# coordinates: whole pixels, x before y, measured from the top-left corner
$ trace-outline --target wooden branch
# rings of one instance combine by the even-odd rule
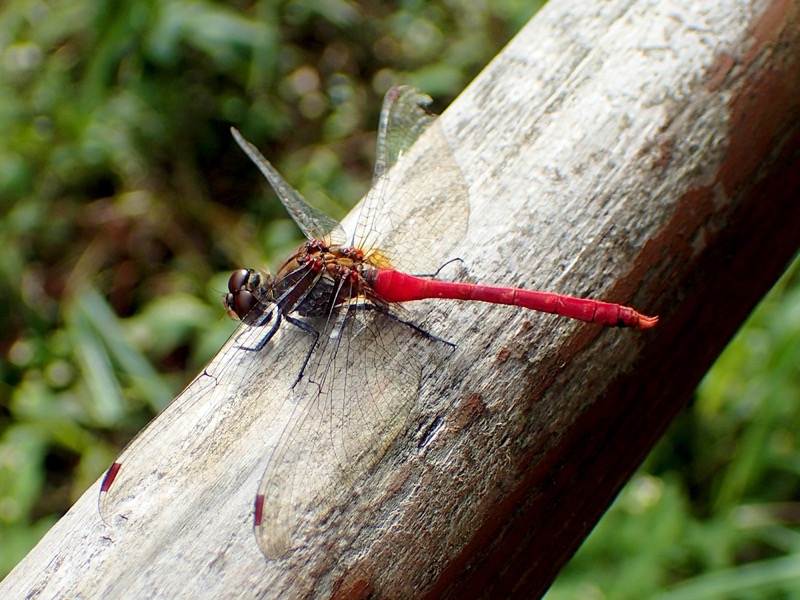
[[[698,381],[798,248],[800,148],[800,1],[701,0],[654,3],[641,0],[612,0],[601,3],[566,0],[548,5],[487,68],[439,120],[469,188],[470,230],[464,239],[444,240],[429,251],[446,258],[447,248],[456,247],[474,281],[537,288],[624,303],[662,318],[657,329],[647,332],[607,329],[513,308],[423,301],[409,311],[430,330],[458,344],[456,352],[431,362],[406,427],[376,466],[323,515],[310,515],[317,532],[284,558],[267,561],[258,549],[250,526],[253,498],[275,429],[271,417],[292,377],[261,365],[255,374],[233,369],[225,375],[245,384],[254,376],[264,391],[259,397],[236,397],[205,415],[200,405],[182,414],[164,413],[170,424],[142,450],[154,462],[152,477],[136,493],[130,514],[105,525],[98,513],[96,484],[0,585],[1,597],[188,597],[269,596],[405,597],[540,596],[692,393]],[[206,394],[210,378],[200,378],[185,393]],[[432,148],[430,135],[415,146],[412,156]]]

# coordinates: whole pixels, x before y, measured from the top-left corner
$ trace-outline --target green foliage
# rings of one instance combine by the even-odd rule
[[[109,465],[122,446],[202,368],[234,328],[219,304],[229,272],[237,266],[263,266],[286,256],[298,242],[299,232],[229,134],[231,124],[242,130],[313,203],[338,217],[367,190],[374,156],[374,133],[383,93],[395,83],[414,83],[446,104],[486,64],[538,7],[538,2],[345,2],[341,0],[246,0],[230,3],[195,0],[63,0],[56,2],[9,0],[0,9],[0,312],[4,320],[0,335],[3,352],[0,410],[0,575],[8,571]]]

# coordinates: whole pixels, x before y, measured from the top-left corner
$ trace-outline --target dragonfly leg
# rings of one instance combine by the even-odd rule
[[[292,385],[292,387],[296,386],[302,378],[302,377],[319,340],[320,335],[319,331],[309,324],[299,319],[296,319],[287,315],[283,315],[287,321],[313,337],[313,341],[311,344],[295,381]]]
[[[456,344],[445,339],[435,335],[412,322],[404,319],[396,315],[386,308],[377,304],[360,304],[355,307],[364,310],[375,310],[391,319],[411,328],[424,337],[447,345],[454,349],[456,348]]]
[[[456,257],[448,260],[442,264],[434,273],[430,274],[414,274],[414,276],[424,278],[434,279],[438,277],[441,271],[445,269],[449,265],[457,262],[464,265],[465,261],[460,257]]]
[[[255,346],[251,347],[240,345],[239,348],[246,351],[257,352],[263,349],[272,338],[280,325],[281,319],[281,315],[279,311],[277,311],[276,316],[266,334],[260,338],[258,342]],[[257,327],[263,325],[263,323],[252,323],[250,327]],[[264,323],[272,317],[271,312],[268,318],[264,320]]]

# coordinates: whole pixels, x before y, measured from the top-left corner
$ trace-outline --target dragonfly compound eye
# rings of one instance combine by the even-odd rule
[[[236,293],[245,288],[249,278],[250,271],[246,269],[240,269],[233,272],[228,281],[228,288],[231,293]]]
[[[239,290],[239,291],[230,295],[232,301],[228,303],[233,309],[236,314],[240,319],[244,319],[255,307],[258,303],[257,299],[251,292],[244,290]]]

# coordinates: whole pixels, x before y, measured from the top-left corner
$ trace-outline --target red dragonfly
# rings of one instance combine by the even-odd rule
[[[283,418],[255,499],[254,526],[260,548],[269,559],[283,556],[303,536],[313,535],[312,507],[323,516],[363,473],[372,467],[405,426],[430,346],[452,346],[406,318],[397,303],[434,298],[478,301],[519,306],[600,324],[645,329],[655,326],[658,320],[621,305],[539,291],[444,281],[394,269],[401,264],[419,272],[432,272],[428,242],[466,229],[466,191],[459,169],[450,156],[444,136],[427,107],[432,100],[415,88],[403,86],[390,90],[385,99],[379,126],[377,157],[372,188],[358,209],[352,235],[348,235],[344,226],[308,204],[237,130],[232,130],[235,140],[262,172],[308,240],[279,269],[274,278],[259,270],[239,269],[232,274],[223,304],[230,315],[242,321],[228,347],[232,363],[243,361],[273,365],[272,377],[285,376],[284,362],[268,359],[267,354],[282,352],[299,363],[290,383],[291,392],[279,405]],[[140,456],[144,442],[164,433],[157,418],[126,448],[107,473],[101,485],[100,510],[105,521],[114,513],[128,514],[117,506],[132,498],[135,513],[136,481],[153,474],[155,468]],[[247,381],[228,377],[227,363],[212,371],[213,362],[166,410],[194,417],[200,429],[201,416],[220,410],[226,399],[239,399]],[[401,160],[414,142],[427,130],[435,156],[410,161]],[[383,204],[386,198],[414,194],[414,201],[389,209]],[[187,393],[200,385],[223,389],[219,394]],[[424,176],[424,191],[411,190],[414,177]],[[188,441],[189,452],[200,452],[201,443]],[[260,393],[269,394],[267,378]]]

